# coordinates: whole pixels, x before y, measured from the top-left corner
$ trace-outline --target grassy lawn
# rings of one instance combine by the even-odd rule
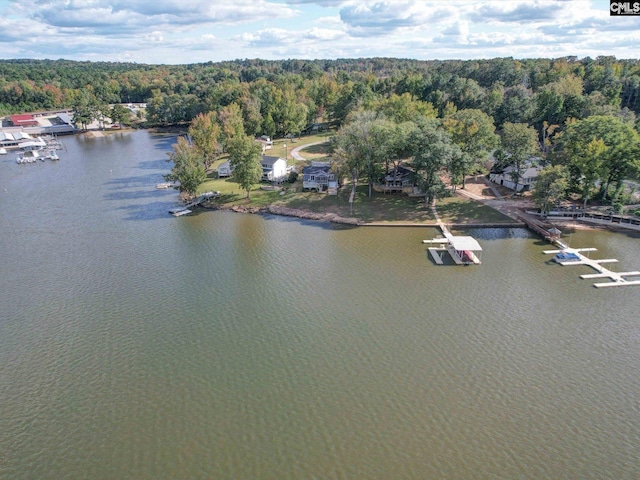
[[[394,222],[431,223],[435,221],[431,211],[420,199],[397,195],[384,195],[376,192],[369,198],[367,185],[358,186],[352,207],[349,203],[349,199],[351,192],[351,186],[346,186],[338,191],[338,195],[334,196],[312,192],[300,192],[301,184],[296,193],[288,193],[280,197],[276,203],[283,206],[320,213],[334,213],[343,217],[357,218],[364,222]]]
[[[446,223],[462,224],[485,223],[512,223],[513,220],[492,208],[472,200],[460,197],[450,197],[438,201],[436,207],[441,219]]]
[[[262,190],[260,184],[251,189],[251,201],[246,201],[246,192],[230,178],[217,179],[217,165],[229,159],[225,156],[218,160],[208,175],[208,179],[198,189],[199,193],[218,190],[221,194],[217,202],[222,205],[232,206],[239,205],[250,207],[265,207],[271,204],[318,213],[333,213],[343,217],[352,217],[367,223],[403,222],[412,223],[434,223],[435,219],[429,207],[424,205],[424,198],[385,194],[374,192],[369,199],[367,185],[358,186],[353,206],[348,203],[352,187],[348,185],[339,190],[338,195],[334,196],[312,192],[303,192],[301,175],[294,184],[284,183],[285,194],[281,196],[279,191]],[[437,202],[437,211],[445,223],[501,223],[510,221],[510,219],[493,209],[478,202],[460,197],[450,197]],[[330,160],[328,143],[303,148],[306,145],[322,141],[327,142],[332,134],[328,132],[317,135],[303,137],[294,141],[290,139],[279,139],[274,141],[272,148],[266,151],[266,155],[283,157],[287,156],[289,165],[297,165],[299,173],[306,162],[295,162],[291,154],[291,149],[303,146],[300,153],[306,160],[325,161]]]
[[[306,136],[294,139],[279,139],[273,140],[273,146],[264,153],[269,156],[276,156],[287,159],[288,165],[299,165],[291,154],[292,150],[299,147],[303,147],[300,153],[305,159],[318,161],[329,160],[329,145],[317,145],[306,148],[303,146],[318,142],[328,142],[331,136],[333,136],[333,132],[326,132],[319,134]]]

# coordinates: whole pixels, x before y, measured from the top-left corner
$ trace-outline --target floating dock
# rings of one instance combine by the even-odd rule
[[[191,210],[187,208],[180,208],[176,209],[173,209],[169,211],[172,215],[177,217],[185,215],[192,213],[192,210]]]
[[[599,273],[593,274],[586,274],[580,275],[580,278],[586,279],[607,278],[611,281],[599,283],[594,283],[594,287],[599,288],[607,287],[626,286],[640,285],[640,279],[634,280],[630,280],[624,277],[636,277],[640,276],[640,271],[620,272],[615,272],[607,269],[600,264],[606,263],[614,263],[618,261],[617,259],[590,259],[581,253],[598,250],[594,248],[567,248],[559,250],[547,250],[542,253],[557,255],[554,259],[557,263],[563,266],[585,265],[591,267]]]
[[[186,215],[192,213],[191,208],[199,205],[206,200],[219,197],[221,192],[207,192],[198,196],[198,197],[183,206],[172,209],[169,210],[169,213],[174,216],[179,216]]]

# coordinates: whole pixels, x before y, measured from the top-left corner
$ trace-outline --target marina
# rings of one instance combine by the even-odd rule
[[[21,164],[27,164],[34,163],[39,160],[42,161],[50,160],[55,161],[59,160],[59,156],[55,150],[51,150],[45,153],[40,150],[35,149],[33,150],[28,150],[18,153],[16,157],[16,163]]]

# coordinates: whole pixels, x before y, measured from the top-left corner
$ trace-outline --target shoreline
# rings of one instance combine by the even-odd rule
[[[427,223],[405,222],[401,221],[391,222],[364,222],[354,217],[343,217],[333,213],[321,213],[298,209],[289,208],[271,204],[267,206],[255,207],[235,205],[229,206],[207,202],[207,204],[201,204],[202,208],[209,210],[231,211],[237,213],[260,214],[270,214],[320,222],[359,227],[400,227],[423,228],[438,228],[438,224],[435,220]],[[570,230],[591,230],[595,231],[604,230],[620,233],[630,233],[638,230],[618,224],[597,224],[578,221],[574,219],[564,221],[555,219],[548,222],[554,225],[563,227]],[[499,223],[495,222],[460,223],[444,223],[448,227],[456,229],[489,228],[527,228],[526,224],[513,218],[512,222]]]

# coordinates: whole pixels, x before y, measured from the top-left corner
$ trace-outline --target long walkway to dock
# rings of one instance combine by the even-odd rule
[[[582,252],[596,251],[596,248],[567,248],[560,250],[547,250],[543,252],[546,254],[569,254],[574,257],[564,260],[560,260],[556,258],[556,262],[563,266],[585,265],[591,267],[599,273],[593,274],[586,274],[580,275],[580,278],[586,279],[607,278],[611,280],[607,282],[594,283],[595,288],[622,286],[640,285],[640,279],[636,280],[629,280],[624,277],[635,277],[640,276],[640,271],[620,272],[616,272],[609,270],[602,266],[603,263],[616,263],[617,259],[592,259],[582,254]]]
[[[437,266],[445,264],[441,252],[448,252],[454,262],[459,265],[480,264],[481,262],[479,256],[482,249],[476,240],[469,236],[453,236],[438,214],[434,203],[431,207],[432,212],[437,222],[437,226],[442,230],[444,238],[438,238],[430,240],[423,240],[423,243],[432,244],[438,244],[438,247],[429,247],[428,250]]]

